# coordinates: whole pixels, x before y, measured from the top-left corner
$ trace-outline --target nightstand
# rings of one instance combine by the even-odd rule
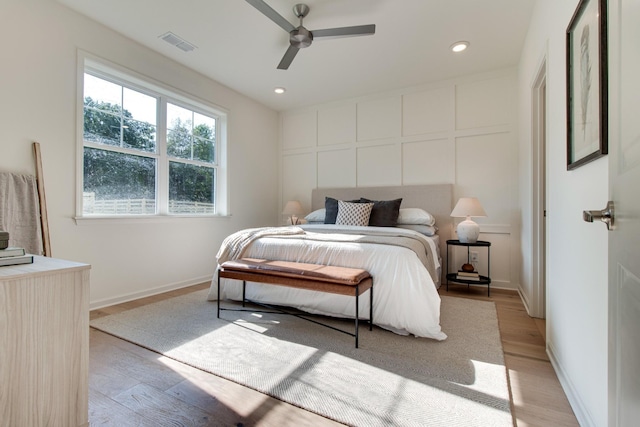
[[[459,283],[470,285],[487,285],[487,295],[490,296],[490,286],[491,282],[490,273],[490,250],[491,242],[485,241],[477,241],[474,243],[465,243],[458,240],[447,240],[447,264],[446,285],[448,290],[449,281]],[[449,273],[449,265],[450,253],[449,248],[452,246],[462,246],[467,248],[467,263],[470,263],[470,247],[485,247],[487,251],[487,276],[479,275],[478,280],[469,280],[458,277],[457,273]]]

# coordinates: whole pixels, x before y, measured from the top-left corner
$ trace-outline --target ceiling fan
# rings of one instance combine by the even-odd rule
[[[345,27],[317,30],[311,31],[302,26],[303,19],[308,13],[310,9],[306,4],[296,4],[293,8],[294,13],[300,20],[300,25],[296,27],[279,14],[262,0],[245,0],[250,4],[289,33],[289,39],[290,45],[279,64],[276,68],[284,70],[288,69],[299,50],[310,46],[314,38],[321,37],[344,37],[370,35],[375,34],[375,24]]]

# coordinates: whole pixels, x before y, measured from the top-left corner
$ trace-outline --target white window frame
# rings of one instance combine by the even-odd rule
[[[96,57],[85,52],[79,51],[77,75],[77,112],[76,213],[75,219],[77,224],[99,220],[103,221],[129,222],[161,220],[176,218],[205,218],[229,216],[228,209],[227,148],[227,110],[187,94],[117,65]],[[84,144],[84,75],[86,71],[100,78],[131,88],[159,99],[156,134],[157,153],[135,153],[157,159],[156,187],[156,199],[157,213],[153,215],[87,215],[83,213],[84,148],[93,144]],[[169,214],[168,209],[169,162],[175,159],[166,155],[166,108],[167,102],[216,119],[216,129],[214,163],[214,194],[215,214]],[[176,159],[186,164],[198,164],[199,162],[186,159]]]

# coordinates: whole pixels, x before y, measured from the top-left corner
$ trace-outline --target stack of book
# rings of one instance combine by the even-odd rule
[[[33,263],[33,256],[26,254],[24,248],[14,247],[8,247],[4,249],[0,249],[0,266],[16,265],[21,264],[28,264]]]
[[[478,281],[480,280],[480,276],[478,272],[476,271],[472,271],[472,272],[460,270],[457,273],[457,279],[465,280]]]

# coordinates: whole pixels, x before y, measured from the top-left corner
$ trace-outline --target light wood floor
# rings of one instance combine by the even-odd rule
[[[90,335],[90,383],[89,418],[91,426],[288,426],[336,426],[340,424],[239,385],[175,361],[91,328]],[[579,426],[546,355],[544,340],[545,326],[543,321],[528,316],[517,293],[512,291],[492,290],[492,298],[486,298],[486,288],[450,285],[448,293],[443,286],[439,293],[444,295],[492,301],[496,304],[512,399],[512,411],[516,426]],[[206,288],[209,284],[203,284],[90,312],[92,319]]]
[[[511,399],[511,407],[515,425],[519,427],[532,426],[552,426],[556,427],[569,426],[579,426],[576,418],[562,389],[545,350],[545,320],[531,318],[527,313],[520,297],[516,291],[491,289],[491,297],[487,298],[487,290],[485,286],[471,286],[450,284],[448,293],[445,286],[441,287],[439,293],[445,295],[491,301],[495,302],[506,366],[508,371]]]

